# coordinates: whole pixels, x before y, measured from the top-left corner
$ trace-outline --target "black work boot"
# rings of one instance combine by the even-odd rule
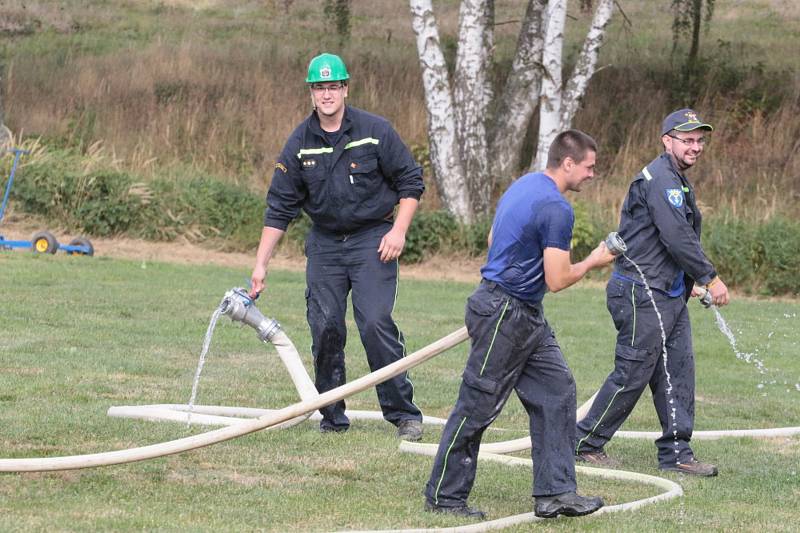
[[[681,472],[681,473],[703,477],[712,477],[718,475],[718,470],[715,465],[698,461],[693,457],[683,462],[659,466],[659,470]]]
[[[586,515],[594,512],[601,508],[604,504],[603,500],[598,497],[584,497],[579,495],[575,492],[569,492],[553,496],[543,496],[535,497],[534,513],[537,517],[548,518],[552,518],[561,515],[572,517]]]
[[[439,506],[433,503],[426,501],[425,506],[425,512],[444,513],[466,518],[482,520],[486,519],[486,514],[480,510],[466,505],[466,504],[458,506],[450,507]]]
[[[319,431],[324,434],[331,433],[341,433],[346,432],[349,428],[349,426],[336,426],[326,421],[322,421],[319,427]]]
[[[410,419],[400,421],[397,427],[397,437],[402,440],[411,441],[420,441],[423,433],[423,424],[419,421]]]

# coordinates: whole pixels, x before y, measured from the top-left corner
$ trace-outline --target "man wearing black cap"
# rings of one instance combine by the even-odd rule
[[[689,445],[694,421],[694,360],[687,300],[708,290],[716,306],[728,304],[728,290],[704,252],[700,243],[701,217],[692,187],[684,173],[695,164],[707,141],[707,133],[714,129],[690,109],[681,109],[670,114],[663,120],[661,141],[665,151],[640,171],[633,179],[622,208],[619,233],[627,245],[627,257],[618,257],[607,287],[607,306],[618,332],[615,353],[615,367],[600,389],[589,413],[577,425],[576,459],[599,465],[613,465],[603,448],[631,413],[645,387],[649,384],[663,433],[657,441],[659,469],[703,476],[717,476],[717,467],[696,460]],[[633,262],[640,267],[652,291],[648,293]]]

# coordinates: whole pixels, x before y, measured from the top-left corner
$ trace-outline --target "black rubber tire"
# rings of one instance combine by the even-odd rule
[[[32,240],[32,251],[35,253],[46,253],[55,254],[59,248],[59,244],[55,237],[49,231],[42,231],[33,235]]]
[[[94,250],[92,245],[88,238],[79,237],[74,239],[68,244],[71,246],[80,246],[89,250],[86,252],[74,251],[76,252],[68,252],[68,254],[75,254],[82,255],[93,256]]]

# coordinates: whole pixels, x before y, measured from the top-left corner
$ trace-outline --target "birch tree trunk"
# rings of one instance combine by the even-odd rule
[[[455,118],[452,113],[453,102],[445,60],[441,49],[438,31],[432,7],[431,0],[409,0],[412,18],[412,27],[415,34],[427,109],[430,156],[434,177],[441,200],[446,210],[463,222],[470,222],[473,215],[470,204],[464,169],[461,163],[456,134]]]
[[[493,97],[489,75],[492,67],[494,10],[494,0],[462,0],[459,15],[459,35],[453,89],[452,93],[446,64],[441,48],[431,0],[409,0],[424,86],[433,172],[444,207],[462,221],[470,222],[474,215],[487,212],[494,179],[510,180],[515,177],[521,158],[522,144],[535,109],[539,105],[540,124],[536,154],[530,165],[531,170],[544,169],[551,140],[561,131],[569,127],[595,69],[597,59],[614,6],[614,0],[598,0],[592,23],[574,70],[566,86],[562,88],[563,42],[567,0],[528,0],[511,69],[494,117],[488,119]]]
[[[542,30],[544,15],[548,0],[529,0],[517,42],[517,48],[490,133],[489,150],[491,163],[490,168],[493,180],[503,182],[509,182],[515,178],[520,166],[523,143],[529,125],[537,104],[541,88],[543,39]]]
[[[486,125],[489,105],[492,99],[492,89],[489,77],[491,70],[491,55],[493,48],[494,0],[462,0],[459,17],[459,36],[454,74],[454,102],[455,120],[459,151],[464,170],[472,212],[476,214],[488,213],[491,197],[491,179],[489,173]]]
[[[540,171],[544,169],[547,161],[547,155],[550,145],[557,134],[561,131],[562,65],[563,37],[566,18],[566,0],[550,0],[547,11],[542,61],[544,70],[539,101],[539,129],[537,149],[532,171]]]
[[[550,144],[559,132],[570,128],[575,114],[582,100],[589,82],[596,70],[597,59],[606,34],[607,27],[613,14],[614,0],[597,0],[597,6],[593,15],[593,19],[572,74],[564,89],[561,89],[561,66],[564,19],[552,26],[548,23],[544,56],[552,60],[552,68],[556,68],[554,60],[558,59],[558,86],[547,84],[548,77],[543,81],[540,114],[540,125],[536,157],[530,170],[539,171],[544,169]],[[551,36],[561,41],[554,45],[554,52],[549,50]],[[545,60],[548,64],[547,71],[551,72],[550,62]],[[563,0],[550,0],[557,4]],[[566,10],[566,0],[562,1]]]
[[[595,72],[599,51],[604,42],[607,27],[611,19],[614,7],[614,0],[599,0],[591,25],[571,77],[564,90],[561,113],[561,130],[566,129],[570,127],[575,114],[583,99],[589,82]]]

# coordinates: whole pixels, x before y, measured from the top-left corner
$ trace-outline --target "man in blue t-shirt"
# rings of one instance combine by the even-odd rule
[[[549,149],[547,168],[544,173],[527,174],[513,183],[500,200],[490,234],[488,261],[481,271],[484,279],[467,301],[465,320],[472,342],[457,401],[446,424],[430,478],[425,488],[426,510],[483,519],[485,513],[466,505],[475,478],[477,457],[483,432],[497,418],[513,388],[528,412],[532,443],[534,512],[539,517],[578,516],[594,512],[604,504],[600,498],[579,496],[576,492],[575,466],[572,448],[575,430],[576,402],[575,382],[553,334],[543,315],[542,299],[547,289],[555,293],[577,282],[590,270],[610,263],[614,257],[602,243],[582,262],[571,264],[570,245],[574,220],[573,209],[562,194],[567,190],[579,191],[582,183],[593,177],[597,149],[594,140],[583,132],[568,130],[558,135]]]

